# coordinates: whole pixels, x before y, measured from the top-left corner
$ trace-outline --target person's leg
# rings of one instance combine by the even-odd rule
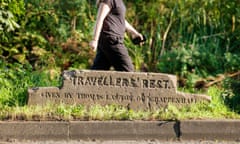
[[[123,42],[123,38],[120,38],[113,36],[109,37],[108,38],[107,45],[105,44],[106,47],[104,47],[104,53],[109,60],[116,71],[125,71],[130,72],[134,71],[134,67],[131,60],[130,56],[129,56],[127,48],[124,46]]]
[[[112,61],[114,67],[116,71],[123,71],[132,72],[134,71],[134,67],[132,63],[132,61],[128,53],[128,51],[126,47],[122,44],[118,44],[116,47],[116,51],[117,50],[113,58],[112,57],[113,61],[113,63]]]
[[[109,70],[111,65],[110,64],[109,60],[106,58],[102,50],[99,48],[97,51],[96,58],[95,56],[94,62],[91,68],[93,70]]]

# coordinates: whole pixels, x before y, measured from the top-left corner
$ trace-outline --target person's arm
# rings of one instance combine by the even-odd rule
[[[98,43],[99,38],[100,34],[103,24],[103,22],[107,15],[110,11],[110,7],[106,4],[104,3],[100,3],[98,10],[98,12],[94,28],[93,34],[93,38],[89,45],[90,45],[91,48],[95,51],[97,49]]]
[[[140,37],[142,40],[143,38],[143,37],[141,33],[140,33],[130,24],[129,23],[126,19],[125,21],[126,31],[131,34],[132,39],[133,38]]]

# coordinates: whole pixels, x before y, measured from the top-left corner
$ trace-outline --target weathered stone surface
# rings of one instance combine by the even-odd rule
[[[178,139],[177,138],[176,132],[174,129],[176,123],[174,121],[170,122],[164,121],[131,121],[111,121],[107,122],[101,121],[97,121],[83,122],[76,121],[70,123],[69,130],[70,139],[75,140],[87,140],[91,139],[106,140],[132,140],[151,139],[172,140]]]
[[[177,91],[177,81],[176,76],[167,74],[157,73],[128,72],[105,71],[96,71],[76,70],[72,71],[63,71],[63,84],[60,88],[56,87],[44,87],[32,88],[28,90],[28,105],[43,105],[47,103],[55,103],[78,104],[83,104],[89,106],[96,104],[104,105],[111,104],[116,104],[125,106],[134,109],[153,109],[165,106],[170,103],[178,105],[183,105],[195,103],[201,101],[209,101],[210,99],[208,96],[204,95],[191,94],[183,93]]]
[[[176,144],[184,143],[186,141],[190,142],[196,140],[198,144],[206,143],[205,140],[209,143],[218,142],[223,144],[222,142],[231,144],[235,144],[239,143],[240,139],[240,120],[223,120],[195,120],[173,121],[51,121],[40,121],[36,122],[28,121],[0,121],[0,144],[21,143],[23,144],[25,140],[28,144],[29,141],[39,141],[39,143],[48,143],[46,141],[50,141],[49,143],[53,143],[52,141],[56,141],[59,143],[64,140],[63,144],[73,140],[79,143],[83,140],[87,141],[91,140],[104,141],[109,140],[113,141],[124,140],[159,140],[161,143],[165,141],[169,143],[175,143],[174,140],[181,140],[176,142]]]
[[[6,121],[8,122],[0,122],[0,140],[16,140],[14,139],[21,140],[50,140],[48,139],[55,140],[60,140],[64,139],[67,140],[69,136],[68,135],[69,129],[68,131],[69,123],[67,122],[29,122],[31,121],[27,122],[22,121],[14,122]]]
[[[205,140],[211,140],[215,141],[218,140],[223,140],[240,141],[240,121],[232,119],[233,120],[226,120],[222,119],[224,120],[188,120],[182,121],[180,122],[181,136],[180,138],[183,140],[200,140],[198,139]]]

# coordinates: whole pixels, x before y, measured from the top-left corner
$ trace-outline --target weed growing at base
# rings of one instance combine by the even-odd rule
[[[116,105],[111,105],[103,106],[95,105],[89,108],[82,105],[67,105],[63,104],[57,105],[53,105],[49,104],[45,106],[18,106],[12,107],[4,105],[0,105],[1,112],[0,113],[0,120],[28,120],[32,121],[37,120],[57,120],[61,121],[80,120],[84,120],[88,121],[95,120],[105,121],[110,120],[173,120],[196,119],[239,119],[240,115],[231,111],[228,107],[224,105],[224,101],[221,97],[221,92],[217,87],[213,87],[209,89],[208,94],[212,96],[212,101],[209,103],[201,103],[183,107],[179,108],[175,107],[174,105],[170,105],[165,108],[161,108],[155,111],[136,111],[130,110],[124,107]]]

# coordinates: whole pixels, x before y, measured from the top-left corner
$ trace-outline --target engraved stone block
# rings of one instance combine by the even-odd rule
[[[104,105],[111,104],[115,104],[124,106],[128,107],[132,109],[145,109],[152,110],[161,107],[167,106],[169,103],[177,105],[184,105],[189,104],[196,103],[200,101],[210,101],[210,97],[204,95],[190,94],[179,92],[177,90],[177,81],[176,76],[167,74],[157,73],[129,72],[105,71],[76,70],[71,71],[63,71],[63,85],[60,87],[46,87],[30,88],[28,91],[28,105],[43,105],[47,103],[54,103],[77,104],[82,104],[86,106],[90,106],[96,104]]]

